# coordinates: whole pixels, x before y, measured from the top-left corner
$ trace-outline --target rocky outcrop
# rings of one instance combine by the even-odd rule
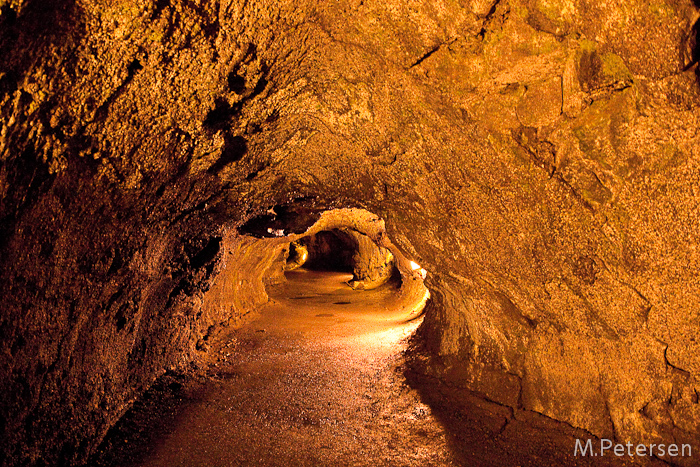
[[[433,298],[421,331],[425,350],[424,371],[476,390],[501,403],[536,411],[598,434],[625,440],[699,442],[698,278],[698,154],[697,6],[689,0],[611,2],[516,0],[454,2],[348,1],[325,3],[297,1],[76,1],[0,0],[0,292],[2,297],[0,405],[5,464],[79,463],[130,404],[163,370],[188,368],[213,325],[233,320],[263,296],[244,282],[215,283],[222,270],[247,270],[225,255],[251,247],[239,233],[264,235],[268,228],[301,235],[323,211],[339,207],[365,208],[383,219],[395,250],[425,267]]]

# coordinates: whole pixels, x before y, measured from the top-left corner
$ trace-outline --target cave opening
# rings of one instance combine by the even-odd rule
[[[303,264],[298,265],[311,270],[319,270],[343,272],[352,272],[353,268],[352,258],[357,246],[350,235],[339,229],[333,229],[319,232],[302,238],[290,244],[290,253],[285,270],[293,270],[306,251],[306,259]]]
[[[267,292],[271,300],[280,306],[290,309],[299,317],[328,318],[354,322],[354,333],[360,335],[365,328],[369,336],[376,331],[374,323],[381,320],[390,326],[395,326],[393,335],[405,338],[405,322],[414,331],[422,321],[423,310],[430,295],[423,282],[426,272],[413,261],[405,259],[384,234],[380,236],[382,245],[362,231],[362,226],[355,228],[342,223],[326,228],[323,215],[320,222],[322,229],[313,229],[288,243],[284,248],[281,255],[284,259],[283,274],[268,280]],[[363,346],[362,340],[357,340],[357,346]],[[275,243],[275,239],[260,241]],[[397,340],[390,345],[398,344]]]
[[[405,258],[387,236],[384,221],[377,216],[361,209],[339,209],[322,212],[313,225],[304,232],[280,237],[279,233],[292,232],[287,223],[291,222],[298,231],[299,221],[288,216],[280,223],[274,214],[256,222],[258,232],[267,232],[274,236],[261,238],[255,241],[270,248],[282,244],[281,252],[275,253],[278,265],[270,268],[265,280],[266,292],[272,300],[298,309],[302,308],[301,301],[318,309],[325,307],[332,309],[342,304],[347,311],[355,309],[391,321],[409,321],[420,317],[430,295],[423,281],[428,273],[415,262]],[[277,208],[269,210],[268,214],[290,210]],[[318,316],[330,317],[335,315],[329,312]]]
[[[345,228],[337,228],[329,230],[324,230],[304,237],[290,243],[284,267],[285,277],[289,278],[292,271],[308,271],[345,273],[347,277],[346,283],[353,289],[369,290],[390,283],[398,290],[401,286],[401,274],[396,264],[396,260],[393,254],[389,249],[378,245],[366,235],[354,230]]]
[[[269,294],[280,300],[286,299],[281,292],[285,283],[292,281],[297,288],[305,289],[304,280],[316,283],[325,280],[342,284],[344,288],[356,291],[368,291],[379,289],[392,296],[381,299],[392,299],[393,303],[385,303],[380,306],[402,310],[409,310],[412,316],[420,316],[430,296],[423,282],[428,273],[414,261],[407,258],[388,236],[384,220],[369,211],[354,208],[322,210],[311,209],[303,205],[310,200],[302,199],[286,205],[280,205],[269,208],[262,214],[250,218],[237,229],[237,233],[250,248],[246,247],[236,254],[241,255],[240,262],[257,271],[259,276],[257,283],[265,285],[256,289],[257,297],[266,300]],[[243,275],[239,274],[233,282],[241,280]],[[289,295],[294,295],[295,290],[288,290]]]

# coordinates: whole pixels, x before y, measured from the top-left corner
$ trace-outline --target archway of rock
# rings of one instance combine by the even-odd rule
[[[314,271],[332,271],[350,274],[347,284],[354,289],[368,290],[380,287],[392,279],[400,287],[401,275],[396,265],[397,261],[392,252],[387,248],[379,246],[367,236],[354,230],[342,228],[326,230],[304,237],[297,241],[290,243],[284,270],[288,272],[302,268]]]

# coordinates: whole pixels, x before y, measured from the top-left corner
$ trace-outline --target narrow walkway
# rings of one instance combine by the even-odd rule
[[[141,466],[229,466],[416,465],[451,465],[451,459],[445,434],[439,424],[429,416],[430,410],[405,383],[398,367],[405,340],[420,323],[405,312],[397,313],[393,308],[397,292],[391,285],[370,291],[353,291],[344,282],[352,277],[347,274],[298,270],[287,273],[288,282],[271,292],[272,302],[257,321],[233,333],[222,349],[216,373],[220,379],[206,388],[198,401],[185,407],[171,433],[157,445]]]
[[[299,270],[287,273],[288,281],[271,292],[272,300],[257,321],[228,334],[217,350],[218,361],[205,381],[169,382],[160,388],[179,394],[154,403],[160,416],[145,416],[125,431],[142,430],[135,442],[120,441],[121,458],[112,459],[106,464],[137,467],[300,466],[499,466],[633,465],[615,458],[573,458],[574,430],[535,414],[513,414],[512,410],[442,387],[405,382],[402,354],[407,338],[420,323],[405,312],[395,312],[396,290],[389,285],[373,291],[352,291],[345,283],[350,275]]]

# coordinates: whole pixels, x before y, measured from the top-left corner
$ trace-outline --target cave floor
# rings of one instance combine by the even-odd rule
[[[354,291],[344,284],[350,275],[299,270],[287,273],[288,281],[270,291],[271,302],[262,310],[259,318],[239,329],[220,334],[212,345],[210,366],[202,374],[164,377],[112,432],[91,465],[113,465],[141,467],[206,466],[333,466],[337,465],[436,466],[588,466],[667,465],[658,461],[637,464],[616,457],[574,458],[574,439],[587,434],[536,414],[509,409],[464,392],[406,372],[403,356],[408,338],[421,322],[408,312],[395,311],[396,290],[388,285],[373,291]]]

